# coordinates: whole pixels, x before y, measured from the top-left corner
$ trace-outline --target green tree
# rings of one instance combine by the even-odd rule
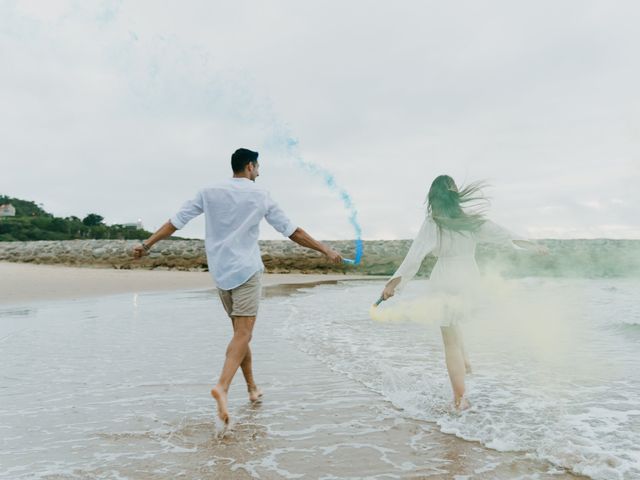
[[[101,216],[97,214],[91,213],[90,212],[82,221],[82,222],[85,226],[92,227],[98,226],[103,224],[104,217]]]
[[[125,227],[121,225],[105,225],[103,216],[93,213],[89,214],[83,219],[73,216],[62,218],[56,217],[40,208],[36,203],[0,195],[0,204],[11,203],[16,209],[16,217],[0,217],[0,241],[60,240],[79,239],[145,239],[152,233],[133,227]]]

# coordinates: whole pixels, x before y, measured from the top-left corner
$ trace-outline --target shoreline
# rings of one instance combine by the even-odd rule
[[[116,269],[0,262],[0,305],[18,304],[46,300],[72,300],[82,298],[129,293],[153,292],[189,290],[214,290],[216,287],[209,272],[165,270],[122,270]],[[285,295],[301,287],[310,287],[325,283],[335,283],[339,281],[376,280],[384,277],[341,274],[275,274],[265,273],[263,277],[263,296]]]

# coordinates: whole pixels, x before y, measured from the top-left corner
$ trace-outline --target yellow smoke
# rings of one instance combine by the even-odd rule
[[[595,339],[577,335],[583,322],[579,320],[583,316],[584,294],[579,284],[546,279],[506,280],[495,274],[487,274],[472,294],[456,295],[430,292],[428,281],[423,294],[414,298],[395,297],[377,307],[371,306],[369,314],[375,322],[410,322],[438,326],[446,316],[459,315],[470,352],[484,350],[496,352],[509,351],[552,368],[569,368],[582,371],[591,370],[600,370],[600,366],[588,361],[576,366],[573,353],[578,349],[583,349]]]
[[[381,322],[412,322],[438,325],[444,316],[450,314],[455,311],[461,314],[468,310],[467,302],[460,296],[441,294],[438,295],[424,296],[409,300],[401,300],[395,303],[383,305],[376,307],[375,305],[370,308],[370,316],[374,321]]]

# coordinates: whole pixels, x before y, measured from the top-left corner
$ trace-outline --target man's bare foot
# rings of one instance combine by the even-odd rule
[[[227,394],[224,389],[216,385],[211,391],[211,395],[217,401],[218,416],[225,424],[229,424],[229,414],[227,408]]]
[[[249,400],[254,403],[260,401],[263,394],[262,390],[259,387],[255,386],[257,387],[249,388]]]
[[[459,412],[469,409],[471,406],[470,402],[464,396],[454,400],[454,403],[455,409]]]

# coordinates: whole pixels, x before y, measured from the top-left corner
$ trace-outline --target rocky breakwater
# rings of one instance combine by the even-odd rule
[[[605,240],[546,240],[541,242],[549,247],[550,254],[545,256],[492,245],[478,245],[477,260],[482,270],[491,269],[512,277],[537,276],[606,277],[625,276],[640,276],[640,240]],[[120,240],[75,240],[66,241],[0,242],[0,261],[116,268],[121,269],[141,268],[148,269],[207,270],[203,240],[166,240],[155,244],[148,256],[134,261],[131,250],[139,242]],[[375,241],[365,241],[362,263],[356,266],[328,264],[323,256],[316,252],[302,248],[290,241],[260,241],[262,258],[268,273],[333,273],[338,272],[375,275],[391,275],[402,261],[411,244],[411,240]],[[329,245],[350,259],[354,256],[354,243],[350,241],[327,241]],[[429,255],[425,258],[418,276],[428,275],[436,261],[435,257]]]
[[[134,260],[132,254],[133,247],[141,242],[125,240],[71,240],[69,241],[48,241],[6,242],[0,243],[0,261],[43,264],[56,264],[72,266],[85,266],[108,267],[124,269],[135,268],[154,268],[163,267],[172,269],[189,270],[206,269],[206,263],[203,242],[199,240],[162,241],[156,244],[148,256],[138,260]]]
[[[148,269],[207,270],[207,264],[203,240],[167,240],[157,243],[143,259],[134,260],[131,253],[133,246],[140,242],[121,240],[73,240],[62,241],[0,242],[0,261],[42,264],[55,264],[73,266],[86,266],[125,269],[139,268]],[[336,265],[328,264],[322,254],[301,247],[290,241],[260,241],[263,261],[268,272],[277,273],[300,272],[304,273],[341,272],[352,272],[362,274],[386,274],[399,264],[409,246],[410,241],[374,242],[366,242],[363,262],[360,266]],[[327,243],[347,257],[354,257],[354,243],[350,241],[328,241]]]

